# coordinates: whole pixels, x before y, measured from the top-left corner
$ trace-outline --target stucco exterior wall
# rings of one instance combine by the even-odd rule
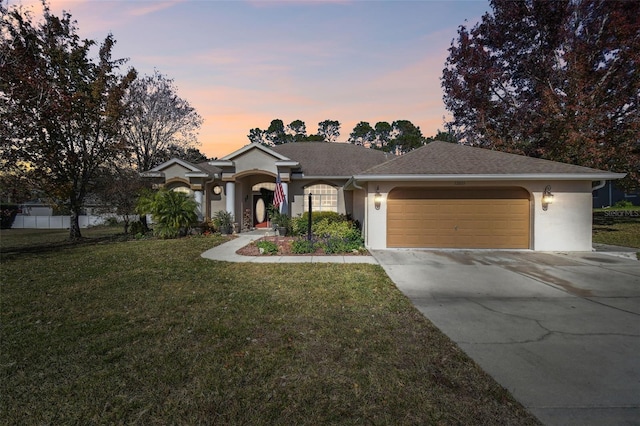
[[[185,176],[186,173],[190,171],[186,169],[186,168],[179,164],[173,164],[161,171],[165,174],[165,181],[168,181],[172,179],[178,178],[188,180]]]
[[[504,182],[482,181],[463,183],[468,187],[522,187],[530,193],[531,217],[531,249],[538,251],[592,251],[591,231],[592,225],[592,206],[591,181],[518,181]],[[432,182],[426,183],[404,182],[370,182],[366,184],[367,194],[363,204],[366,210],[366,219],[363,225],[366,246],[371,249],[386,249],[387,195],[392,189],[398,187],[444,187],[459,188],[462,182]],[[551,191],[555,197],[553,202],[544,212],[541,201],[543,192],[546,185],[551,185]],[[382,202],[379,210],[375,210],[374,195],[378,187],[382,197]]]
[[[234,159],[235,167],[235,173],[242,173],[251,170],[262,170],[277,174],[277,169],[273,157],[262,151],[254,149]]]
[[[551,191],[554,196],[554,202],[548,206],[547,211],[543,211],[541,202],[544,186],[538,186],[533,194],[534,200],[534,218],[533,249],[537,251],[592,251],[592,203],[591,182],[581,182],[559,182],[551,183]]]

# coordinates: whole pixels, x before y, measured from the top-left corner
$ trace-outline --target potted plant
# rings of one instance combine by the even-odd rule
[[[234,221],[233,215],[229,212],[222,210],[216,213],[213,218],[213,222],[221,234],[233,234],[233,219]]]
[[[286,214],[280,213],[277,208],[273,206],[269,209],[269,213],[273,229],[278,232],[280,236],[284,236],[290,233],[291,223],[290,217]]]

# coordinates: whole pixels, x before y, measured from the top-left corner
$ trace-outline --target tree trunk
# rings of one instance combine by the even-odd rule
[[[69,240],[77,240],[82,238],[79,225],[79,209],[73,208],[72,207],[71,212],[69,232]]]
[[[140,214],[139,219],[140,223],[141,223],[143,228],[143,232],[145,233],[149,232],[149,226],[148,228],[147,218],[146,214]]]

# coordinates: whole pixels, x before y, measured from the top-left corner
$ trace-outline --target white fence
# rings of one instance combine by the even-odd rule
[[[31,216],[17,215],[12,226],[13,229],[68,229],[70,226],[70,216]],[[79,218],[79,224],[80,228],[87,228],[91,226],[103,225],[108,217],[118,217],[114,215],[103,215],[99,216],[95,215],[81,215]]]

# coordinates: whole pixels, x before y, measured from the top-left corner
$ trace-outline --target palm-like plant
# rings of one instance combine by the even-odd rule
[[[196,215],[197,203],[192,198],[183,193],[162,189],[154,193],[143,194],[140,198],[138,202],[137,210],[139,214],[151,214],[156,225],[154,229],[154,233],[159,236],[165,238],[174,238],[182,234],[185,234],[188,228],[197,221],[197,213]]]

